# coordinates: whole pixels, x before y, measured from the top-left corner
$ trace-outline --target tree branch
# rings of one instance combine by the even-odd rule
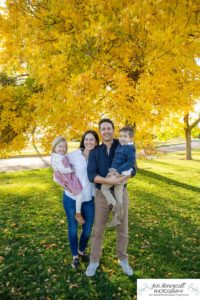
[[[190,129],[192,129],[197,126],[198,123],[200,123],[200,115],[199,117],[194,123],[189,126]]]

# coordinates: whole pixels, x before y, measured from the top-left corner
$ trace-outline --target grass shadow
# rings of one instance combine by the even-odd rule
[[[137,171],[143,176],[151,178],[155,180],[155,179],[174,186],[183,188],[189,190],[199,193],[200,192],[200,188],[198,187],[192,186],[178,181],[173,179],[171,179],[162,175],[146,170],[141,169]]]

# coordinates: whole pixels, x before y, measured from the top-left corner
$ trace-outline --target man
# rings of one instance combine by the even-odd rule
[[[87,276],[94,276],[99,265],[99,261],[102,253],[102,244],[103,234],[109,217],[110,211],[108,204],[101,190],[101,184],[108,184],[113,185],[120,184],[126,178],[131,176],[117,178],[113,177],[105,178],[111,166],[115,151],[119,144],[119,140],[113,139],[114,131],[114,123],[109,119],[102,119],[99,124],[99,129],[102,139],[102,144],[90,152],[88,163],[88,176],[90,181],[96,183],[95,212],[95,217],[90,259],[90,263],[86,271]],[[119,260],[119,264],[122,268],[123,272],[129,276],[133,274],[133,271],[128,262],[127,248],[128,244],[128,195],[125,187],[123,194],[123,216],[120,224],[116,226],[117,236],[116,247]],[[133,167],[132,176],[136,173],[134,165]]]

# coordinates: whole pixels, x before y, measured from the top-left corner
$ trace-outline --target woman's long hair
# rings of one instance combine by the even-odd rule
[[[95,133],[97,132],[93,130],[89,130],[85,132],[82,137],[79,148],[81,149],[85,149],[84,142],[85,138],[87,134],[92,134],[94,137],[97,144],[96,146],[99,146],[99,138],[97,133]]]

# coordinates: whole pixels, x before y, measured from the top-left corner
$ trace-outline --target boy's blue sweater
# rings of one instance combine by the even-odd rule
[[[134,167],[133,166],[135,162],[135,148],[133,144],[121,145],[119,143],[119,145],[115,151],[115,153],[111,168],[113,168],[117,170],[117,172],[121,174],[122,172],[130,169]]]

